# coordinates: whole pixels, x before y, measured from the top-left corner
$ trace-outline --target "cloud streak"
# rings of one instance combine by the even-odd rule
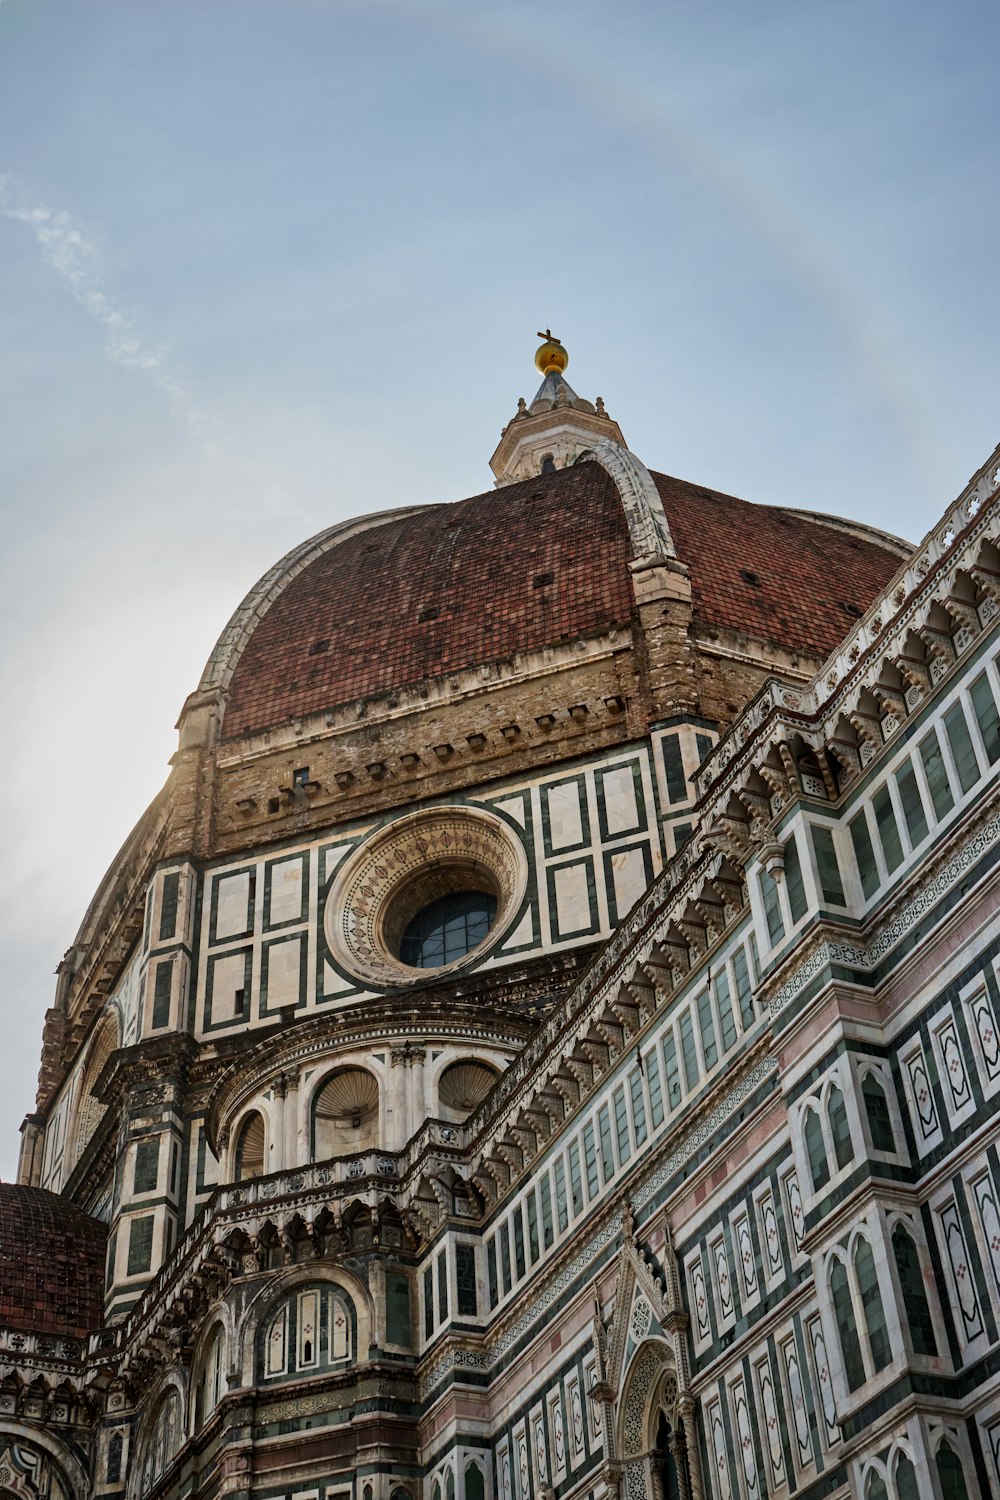
[[[64,281],[74,299],[106,333],[105,354],[114,363],[137,371],[168,399],[173,410],[199,438],[208,439],[213,425],[210,416],[196,400],[189,382],[174,368],[166,348],[146,345],[136,334],[137,314],[110,291],[101,270],[97,247],[65,210],[52,210],[43,204],[31,202],[21,185],[9,175],[0,175],[0,217],[24,225],[32,234],[46,265]]]

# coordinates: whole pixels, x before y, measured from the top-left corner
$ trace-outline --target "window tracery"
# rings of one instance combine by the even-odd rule
[[[165,1471],[180,1447],[182,1439],[182,1417],[180,1397],[176,1389],[170,1389],[162,1397],[155,1409],[149,1432],[144,1443],[141,1471],[141,1490],[144,1494]]]
[[[224,1391],[224,1374],[226,1342],[222,1325],[218,1324],[212,1332],[203,1353],[195,1395],[195,1431],[199,1430],[218,1404]]]

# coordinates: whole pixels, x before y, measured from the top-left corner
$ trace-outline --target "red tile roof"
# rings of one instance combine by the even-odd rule
[[[598,462],[585,463],[377,525],[332,546],[292,579],[255,629],[233,673],[222,729],[228,739],[422,680],[595,632],[629,621],[633,608],[626,520],[616,486]],[[899,566],[899,556],[874,542],[785,511],[756,505],[662,475],[654,475],[679,556],[690,568],[695,618],[704,625],[728,627],[823,657],[833,650],[852,624],[852,609],[865,609]]]
[[[598,631],[630,619],[632,604],[627,526],[614,484],[598,463],[586,464],[379,525],[337,544],[294,578],[254,631],[232,678],[224,724],[227,739],[279,723],[290,718],[559,641]]]
[[[690,568],[694,615],[702,623],[736,630],[825,658],[840,644],[857,615],[864,612],[893,576],[902,562],[898,553],[865,537],[780,508],[758,505],[659,474],[654,475],[678,555]]]
[[[33,1188],[0,1182],[0,1327],[57,1336],[82,1337],[100,1327],[103,1309],[103,1290],[107,1227],[55,1193]]]

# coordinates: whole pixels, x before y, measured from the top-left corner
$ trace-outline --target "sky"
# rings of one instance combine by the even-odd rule
[[[844,513],[918,540],[1000,440],[996,380],[1000,21],[996,0],[617,0],[363,0],[170,0],[0,0],[0,702],[0,1019],[6,1064],[0,1103],[0,1178],[15,1174],[19,1122],[33,1105],[42,1024],[59,962],[107,865],[168,773],[177,716],[227,618],[254,581],[293,544],[340,519],[390,506],[456,499],[491,488],[488,458],[519,397],[534,394],[536,330],[550,326],[570,350],[569,380],[583,396],[602,395],[633,449],[650,467],[758,501]]]

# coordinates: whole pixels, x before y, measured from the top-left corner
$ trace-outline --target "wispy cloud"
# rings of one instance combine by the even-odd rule
[[[214,423],[195,397],[189,382],[175,369],[166,348],[146,345],[136,334],[137,314],[117,298],[107,284],[96,245],[64,210],[52,210],[43,204],[32,202],[24,189],[12,176],[0,174],[0,216],[25,225],[32,233],[46,264],[61,277],[75,300],[106,332],[105,354],[115,363],[138,371],[167,397],[178,416],[199,436],[207,439]]]

